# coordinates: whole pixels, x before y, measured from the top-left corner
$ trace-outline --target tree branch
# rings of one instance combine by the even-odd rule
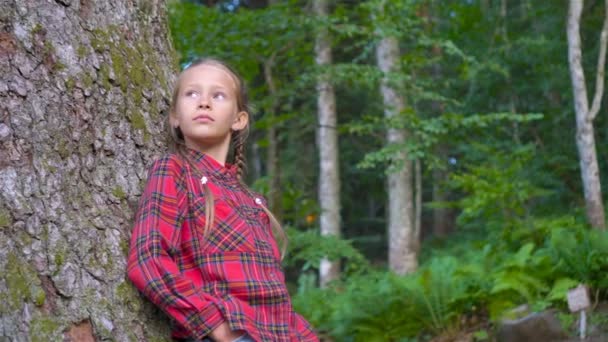
[[[600,49],[598,59],[596,78],[596,87],[592,105],[589,115],[592,121],[596,116],[599,111],[604,90],[605,63],[606,59],[606,53],[608,42],[608,0],[605,0],[605,13],[603,25],[602,30],[600,36]]]

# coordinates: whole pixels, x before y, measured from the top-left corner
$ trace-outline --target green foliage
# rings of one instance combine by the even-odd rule
[[[405,276],[397,276],[380,270],[357,273],[325,289],[315,287],[316,278],[310,274],[301,277],[299,290],[294,296],[295,306],[316,326],[336,340],[353,341],[363,340],[364,336],[378,336],[379,340],[397,340],[401,338],[417,338],[426,334],[443,335],[460,328],[461,317],[471,315],[487,315],[493,322],[509,315],[512,309],[521,304],[529,303],[533,310],[542,310],[550,306],[565,308],[567,291],[582,282],[602,291],[608,290],[604,282],[608,261],[605,257],[607,233],[587,229],[571,216],[530,220],[530,225],[513,228],[513,234],[523,238],[519,246],[497,234],[486,235],[484,239],[472,238],[441,250],[435,249],[417,271]],[[537,233],[549,231],[542,239],[537,239]],[[533,232],[526,234],[516,233],[520,230]],[[573,262],[564,262],[565,257]]]
[[[549,195],[549,192],[531,183],[529,178],[531,161],[534,155],[534,150],[529,146],[523,146],[509,153],[492,148],[486,145],[477,144],[472,146],[471,150],[480,161],[476,164],[471,163],[467,165],[465,170],[452,174],[449,184],[453,189],[464,192],[464,196],[457,203],[462,210],[458,219],[461,224],[483,222],[490,227],[498,228],[509,227],[515,223],[526,218],[530,212],[531,201],[536,198]]]
[[[303,263],[302,270],[305,271],[311,268],[318,270],[320,262],[324,257],[330,260],[343,260],[345,266],[343,273],[346,277],[352,273],[359,273],[369,270],[369,264],[366,258],[352,246],[351,242],[335,236],[320,236],[318,229],[302,231],[294,228],[289,228],[287,231],[289,242],[289,257],[286,261],[287,265],[292,266],[299,262]]]
[[[608,251],[608,232],[595,230],[575,229],[570,229],[566,227],[560,227],[551,231],[547,243],[547,249],[555,266],[556,271],[566,276],[586,284],[594,288],[608,289]]]

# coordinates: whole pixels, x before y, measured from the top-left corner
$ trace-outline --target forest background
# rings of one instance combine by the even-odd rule
[[[569,7],[578,1],[482,0],[309,1],[213,0],[204,1],[170,1],[165,9],[163,1],[129,5],[137,24],[90,23],[85,43],[75,48],[78,59],[93,65],[74,73],[48,27],[29,21],[20,37],[17,23],[27,10],[3,1],[6,23],[0,52],[19,73],[2,81],[2,153],[1,253],[0,298],[7,305],[0,310],[0,337],[46,341],[56,339],[163,340],[168,337],[166,319],[146,302],[122,276],[130,216],[114,211],[133,212],[147,166],[161,145],[156,140],[166,108],[169,87],[177,70],[199,56],[219,57],[232,65],[245,77],[255,109],[253,131],[249,141],[249,184],[266,195],[291,238],[285,267],[296,310],[306,316],[325,339],[338,341],[491,340],[501,320],[553,308],[567,334],[576,334],[576,316],[567,310],[566,291],[585,283],[591,294],[590,322],[601,331],[608,325],[608,252],[603,205],[589,202],[607,190],[584,175],[589,161],[580,137],[594,136],[599,179],[608,174],[605,151],[608,135],[606,100],[590,101],[603,88],[602,33],[607,12],[602,1],[585,1],[580,22],[582,64],[586,77],[585,109],[576,85]],[[50,149],[23,153],[19,127],[46,132],[35,120],[22,119],[16,109],[21,100],[31,103],[32,82],[39,66],[61,100],[68,93],[81,125],[66,139],[68,124],[59,124],[37,141],[52,142]],[[61,185],[65,198],[79,198],[78,203],[56,201],[49,191],[70,177],[78,178],[73,188]],[[96,120],[93,108],[103,105],[107,128],[82,129]],[[98,15],[93,6],[59,1],[66,8],[78,8],[82,17]],[[18,52],[21,46],[37,59],[37,67],[29,66]],[[33,174],[19,173],[30,158]],[[84,235],[72,233],[88,225],[95,228]],[[129,16],[117,10],[114,17],[126,22]],[[54,154],[54,158],[37,160],[37,153]],[[87,184],[88,196],[77,191],[81,183]],[[92,168],[97,164],[110,165],[110,171]],[[69,216],[71,211],[82,211],[84,216]],[[584,116],[598,109],[595,119]],[[52,178],[63,170],[67,177]],[[106,205],[105,211],[88,210]]]
[[[595,224],[587,209],[577,139],[577,127],[568,54],[568,2],[496,1],[347,1],[311,2],[299,1],[174,3],[170,15],[172,36],[183,63],[198,55],[218,56],[233,63],[249,81],[257,109],[251,175],[260,191],[281,194],[272,208],[280,213],[291,235],[290,268],[297,307],[324,333],[340,341],[375,336],[380,340],[432,336],[451,339],[467,330],[480,340],[492,334],[492,323],[513,314],[510,309],[528,302],[527,312],[559,308],[565,328],[572,330],[573,317],[566,311],[566,291],[581,283],[591,287],[595,303],[606,298],[608,249],[603,217]],[[321,135],[325,128],[321,85],[327,79],[334,89],[337,118],[333,127],[338,139],[339,200],[342,242],[317,236],[326,193],[317,187],[326,175],[317,166],[327,146]],[[416,254],[416,264],[393,265],[389,254],[395,239],[390,230],[389,175],[408,167],[411,212],[396,226],[411,238],[399,247],[398,255]],[[582,52],[590,95],[597,89],[598,58],[602,50],[600,35],[606,14],[602,1],[586,2],[581,19]],[[398,40],[396,64],[384,75],[378,50],[386,36]],[[600,174],[604,174],[607,166],[602,154],[608,123],[603,106],[595,122]],[[319,274],[335,281],[318,288],[318,271],[326,255],[342,261],[341,275]],[[399,108],[391,108],[384,95],[386,83],[400,94]],[[319,36],[330,37],[332,58],[323,62]],[[405,140],[387,143],[386,132],[392,128],[405,132]],[[328,8],[327,16],[319,16],[319,2]],[[606,323],[606,314],[598,313],[594,320]]]

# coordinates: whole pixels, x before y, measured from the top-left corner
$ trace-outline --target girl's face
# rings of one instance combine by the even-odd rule
[[[186,146],[203,152],[220,147],[228,147],[230,143],[231,131],[244,129],[248,122],[248,113],[238,110],[237,97],[237,84],[230,72],[223,67],[211,64],[201,64],[186,69],[181,75],[178,82],[178,92],[174,111],[170,116],[170,124],[174,127],[179,127],[184,137]]]

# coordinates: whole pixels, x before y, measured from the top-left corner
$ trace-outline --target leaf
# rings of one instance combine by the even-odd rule
[[[562,302],[567,300],[567,294],[569,290],[577,286],[581,282],[570,278],[558,278],[555,282],[550,292],[547,296],[547,300],[554,301]]]

